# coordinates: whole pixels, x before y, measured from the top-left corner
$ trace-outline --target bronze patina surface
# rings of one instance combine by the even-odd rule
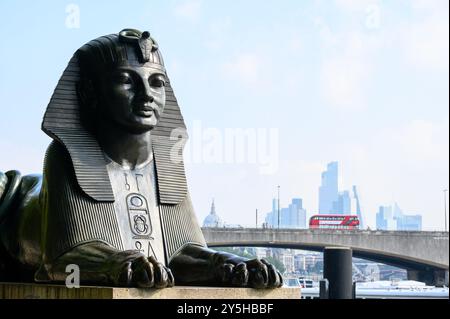
[[[67,275],[66,266],[72,263],[79,266],[81,283],[85,285],[102,285],[128,287],[150,287],[161,288],[179,285],[226,286],[265,288],[281,287],[282,277],[266,260],[252,260],[208,249],[195,216],[187,186],[182,154],[187,137],[185,124],[167,74],[159,47],[149,33],[126,28],[119,33],[100,37],[89,42],[76,51],[62,75],[48,105],[42,124],[42,130],[53,139],[45,155],[43,175],[23,176],[17,171],[0,172],[0,280],[30,282],[64,282]]]

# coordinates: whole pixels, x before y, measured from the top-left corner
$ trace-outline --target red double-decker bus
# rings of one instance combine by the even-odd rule
[[[341,229],[348,230],[359,229],[359,220],[357,215],[339,215],[323,214],[318,215],[314,215],[310,218],[309,227],[311,229]]]

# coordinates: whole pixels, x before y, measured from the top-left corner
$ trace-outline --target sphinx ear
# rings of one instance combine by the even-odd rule
[[[81,105],[81,107],[86,109],[90,111],[94,111],[97,107],[98,101],[95,91],[93,81],[89,78],[85,77],[80,79],[80,80],[77,84],[77,95]]]

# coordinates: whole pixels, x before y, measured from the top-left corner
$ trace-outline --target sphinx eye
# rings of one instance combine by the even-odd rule
[[[121,73],[123,74],[119,74],[116,78],[116,81],[121,84],[132,84],[133,82],[131,76],[125,73]]]
[[[150,86],[159,88],[165,86],[165,82],[163,78],[159,77],[154,77],[149,80]]]

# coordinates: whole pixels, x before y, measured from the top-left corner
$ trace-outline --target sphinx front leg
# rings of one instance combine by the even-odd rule
[[[36,273],[35,278],[36,282],[65,282],[68,275],[65,268],[69,265],[75,265],[79,267],[80,273],[80,283],[87,284],[127,287],[160,288],[171,287],[174,285],[174,277],[169,269],[151,257],[148,258],[138,251],[132,250],[120,251],[100,242],[91,242],[76,247],[50,263],[43,264]]]
[[[225,286],[263,288],[277,288],[282,286],[283,280],[281,274],[277,271],[275,267],[263,259],[249,259],[235,255],[223,252],[218,252],[204,247],[193,245],[188,245],[183,248],[179,254],[172,258],[169,266],[173,273],[177,284],[200,286]]]

